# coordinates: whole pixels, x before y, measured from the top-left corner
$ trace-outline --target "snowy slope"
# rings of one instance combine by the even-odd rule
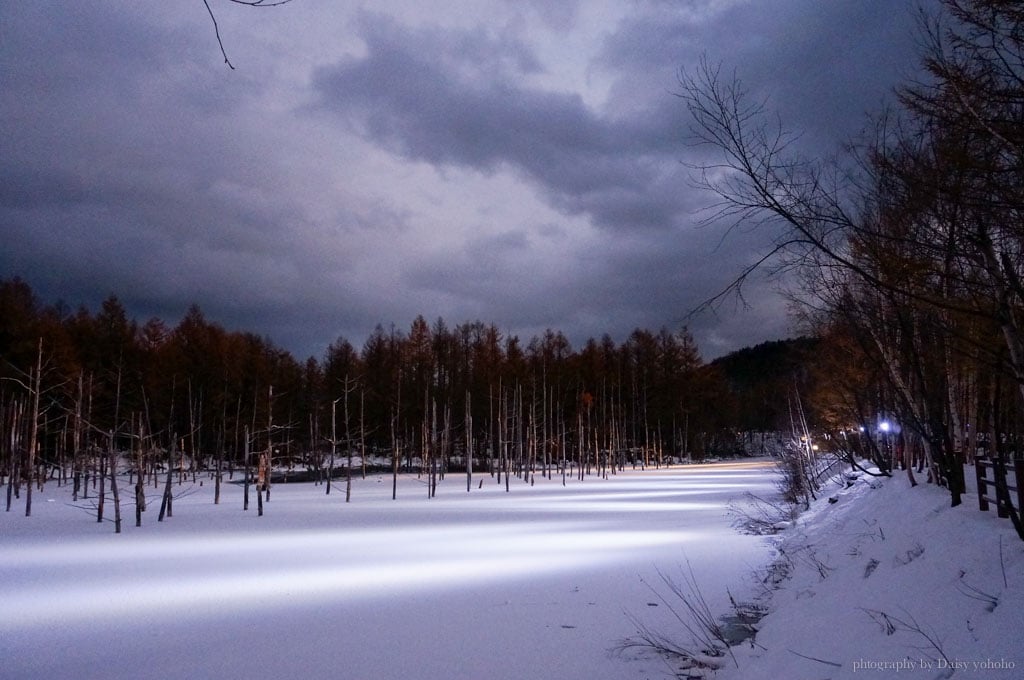
[[[904,475],[888,479],[862,477],[851,487],[834,493],[836,504],[823,499],[780,536],[778,565],[790,576],[769,597],[771,613],[760,622],[755,642],[735,649],[740,668],[727,667],[716,675],[722,680],[800,678],[1024,678],[1024,544],[1016,536],[1008,519],[997,519],[994,510],[980,513],[974,493],[966,495],[962,506],[950,509],[948,493],[931,485],[910,486]]]

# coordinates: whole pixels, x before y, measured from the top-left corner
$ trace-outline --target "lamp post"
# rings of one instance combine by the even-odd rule
[[[892,423],[889,421],[884,419],[879,422],[878,427],[879,432],[881,433],[884,444],[884,450],[890,466],[892,463],[892,450],[890,438],[889,436],[892,431]]]

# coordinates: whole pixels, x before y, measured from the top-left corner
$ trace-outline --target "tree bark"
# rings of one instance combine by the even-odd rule
[[[43,346],[43,340],[40,336],[38,343],[38,350],[36,366],[31,377],[32,387],[32,409],[28,447],[27,451],[28,457],[26,474],[28,482],[26,492],[26,517],[31,516],[32,498],[35,472],[35,465],[40,405],[40,396]]]

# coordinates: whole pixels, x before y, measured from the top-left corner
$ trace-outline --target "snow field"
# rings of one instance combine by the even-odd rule
[[[154,489],[141,529],[134,527],[134,508],[125,506],[123,534],[90,515],[91,500],[70,504],[70,491],[50,483],[34,498],[32,518],[23,518],[23,504],[0,516],[0,676],[15,678],[365,678],[612,679],[665,677],[672,668],[659,658],[612,654],[618,641],[635,633],[629,614],[667,633],[679,627],[649,589],[659,583],[658,570],[670,575],[689,563],[714,609],[727,611],[726,589],[749,582],[749,575],[772,556],[766,540],[734,532],[727,506],[747,492],[770,493],[773,484],[768,463],[748,462],[620,473],[608,479],[537,480],[533,486],[513,478],[510,494],[487,476],[467,494],[463,476],[451,474],[430,500],[423,480],[402,476],[396,501],[392,501],[390,476],[355,480],[352,502],[345,504],[343,487],[324,495],[324,487],[311,484],[274,485],[263,517],[257,517],[254,497],[244,513],[239,485],[225,484],[220,505],[212,505],[213,485],[175,487],[174,516],[157,523],[159,489]]]

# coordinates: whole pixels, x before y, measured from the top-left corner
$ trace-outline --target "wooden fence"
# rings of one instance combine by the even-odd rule
[[[1004,503],[1000,502],[995,491],[995,481],[996,469],[993,460],[981,457],[976,457],[975,462],[979,507],[981,511],[988,511],[990,502],[996,504],[998,516],[1002,518],[1008,517],[1009,513]],[[1016,507],[1019,512],[1024,505],[1024,463],[1021,459],[1004,463],[1008,492],[1015,492]],[[992,478],[986,477],[990,470]]]

